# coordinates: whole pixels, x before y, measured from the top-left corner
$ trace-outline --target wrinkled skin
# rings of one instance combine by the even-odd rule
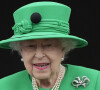
[[[38,84],[38,86],[46,88],[49,88],[53,86],[57,78],[59,71],[59,67],[61,63],[61,58],[64,57],[65,51],[60,42],[59,39],[37,39],[35,40],[30,40],[22,41],[20,42],[21,50],[21,55],[24,61],[24,64],[26,69],[30,75],[35,77]],[[37,64],[35,63],[50,63],[47,69],[43,70],[39,70],[35,68],[33,64]]]

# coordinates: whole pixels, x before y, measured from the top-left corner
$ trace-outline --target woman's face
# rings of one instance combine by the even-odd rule
[[[31,76],[33,76],[38,79],[47,79],[51,77],[51,76],[59,71],[59,66],[61,62],[61,58],[63,57],[65,53],[64,52],[64,48],[62,48],[62,46],[59,40],[60,39],[37,39],[35,40],[30,40],[22,41],[20,42],[21,48],[21,54],[24,61],[24,64],[27,70]]]

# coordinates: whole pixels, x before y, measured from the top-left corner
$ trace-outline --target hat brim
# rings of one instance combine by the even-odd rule
[[[76,48],[80,48],[85,46],[89,44],[88,43],[85,39],[80,38],[76,36],[63,34],[59,33],[49,32],[32,32],[34,33],[30,33],[21,35],[12,36],[11,38],[4,40],[0,41],[0,48],[10,49],[9,44],[9,43],[17,41],[29,40],[36,39],[41,39],[54,38],[62,38],[71,39],[77,43],[77,44]]]

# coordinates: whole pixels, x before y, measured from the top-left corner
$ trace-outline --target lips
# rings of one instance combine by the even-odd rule
[[[33,64],[33,65],[41,67],[49,65],[51,63],[35,63],[37,64]]]
[[[47,69],[50,63],[35,63],[37,64],[33,64],[36,69],[41,70]]]

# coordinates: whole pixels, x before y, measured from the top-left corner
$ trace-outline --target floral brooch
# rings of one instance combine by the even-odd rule
[[[29,21],[24,20],[19,23],[15,24],[12,28],[14,30],[14,34],[17,35],[25,34],[31,32],[32,30],[32,25],[27,22]]]

